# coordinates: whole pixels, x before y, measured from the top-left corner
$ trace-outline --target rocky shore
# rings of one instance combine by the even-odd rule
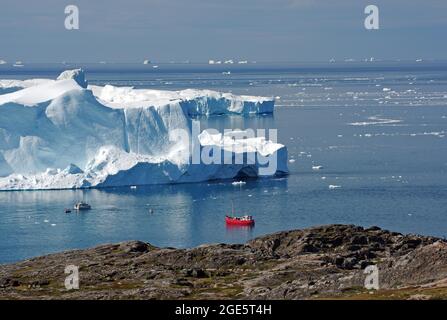
[[[146,243],[137,241],[103,245],[90,249],[69,251],[40,257],[9,265],[0,265],[0,299],[324,299],[328,298],[345,299],[432,299],[447,298],[447,241],[438,238],[396,233],[373,227],[367,229],[351,225],[328,225],[301,230],[286,231],[260,237],[245,244],[232,245],[224,244],[209,244],[190,249],[158,248]],[[380,290],[365,289],[365,268],[370,265],[378,266]],[[67,276],[64,272],[67,265],[79,266],[79,289],[67,290],[64,283]]]

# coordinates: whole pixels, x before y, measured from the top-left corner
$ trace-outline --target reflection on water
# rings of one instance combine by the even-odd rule
[[[253,230],[245,229],[226,229],[224,215],[231,213],[231,199],[240,212],[251,212],[260,199],[255,200],[260,191],[257,185],[260,181],[249,181],[243,188],[235,188],[230,181],[209,183],[155,186],[145,186],[134,189],[128,188],[113,188],[98,190],[72,190],[50,191],[0,192],[0,208],[2,220],[0,227],[0,261],[3,262],[71,248],[88,247],[98,243],[113,242],[135,239],[144,240],[160,246],[190,247],[207,242],[244,242],[254,236]],[[80,199],[92,205],[93,210],[67,213],[63,209],[72,207]],[[273,179],[265,182],[269,190],[287,190],[287,179]],[[272,202],[268,205],[275,211],[281,210],[281,202]]]
[[[253,238],[255,234],[254,231],[254,226],[231,226],[227,225],[226,227],[225,234],[226,243],[244,243],[248,241]]]

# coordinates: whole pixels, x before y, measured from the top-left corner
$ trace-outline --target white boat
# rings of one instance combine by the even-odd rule
[[[79,202],[75,204],[74,209],[79,211],[82,210],[90,210],[91,208],[92,207],[88,204],[84,202]]]

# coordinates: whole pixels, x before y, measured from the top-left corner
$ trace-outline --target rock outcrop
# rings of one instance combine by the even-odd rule
[[[0,266],[0,298],[5,299],[207,299],[261,299],[382,298],[398,299],[447,298],[447,242],[439,238],[411,235],[404,235],[374,227],[366,229],[351,225],[329,225],[301,230],[280,232],[254,239],[248,243],[235,245],[223,244],[204,245],[190,249],[158,248],[146,243],[138,241],[104,245],[90,249],[69,251],[36,258],[13,264]],[[364,269],[370,265],[378,266],[380,290],[368,290],[364,288],[365,276]],[[79,266],[79,290],[66,290],[64,283],[67,276],[64,272],[66,265]]]

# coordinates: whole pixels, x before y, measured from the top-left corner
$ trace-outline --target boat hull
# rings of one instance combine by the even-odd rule
[[[237,219],[230,217],[227,216],[225,219],[227,225],[238,226],[253,226],[254,224],[254,220],[243,220]]]

